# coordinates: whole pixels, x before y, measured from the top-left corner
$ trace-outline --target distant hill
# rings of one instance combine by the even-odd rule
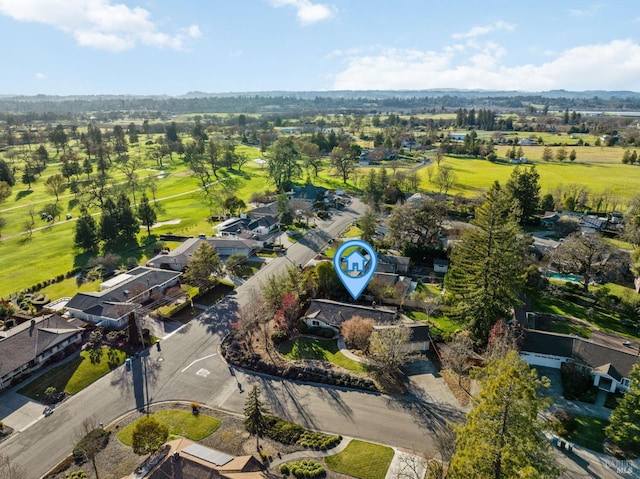
[[[550,110],[631,111],[640,111],[640,93],[629,91],[604,91],[597,90],[578,92],[559,90],[540,92],[434,89],[430,90],[313,91],[277,91],[212,93],[196,91],[177,96],[161,95],[74,95],[66,96],[44,95],[0,95],[0,120],[11,114],[24,114],[35,120],[50,113],[57,115],[90,115],[112,111],[141,112],[154,112],[154,117],[190,113],[240,113],[281,114],[295,112],[303,114],[316,114],[328,112],[352,114],[395,112],[414,113],[453,111],[459,108],[490,109],[500,111],[521,111],[531,105],[548,105]]]

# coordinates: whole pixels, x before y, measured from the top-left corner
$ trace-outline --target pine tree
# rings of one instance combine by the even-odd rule
[[[524,269],[523,262],[526,250],[526,242],[521,238],[516,216],[508,197],[496,181],[488,193],[485,201],[475,212],[474,228],[466,230],[451,256],[451,266],[445,280],[446,289],[457,302],[457,315],[464,321],[469,323],[473,338],[478,345],[486,345],[491,327],[499,320],[508,317],[510,308],[519,301],[518,296],[524,281]]]
[[[487,367],[474,374],[480,381],[482,390],[474,401],[474,407],[467,415],[466,423],[456,428],[456,450],[452,458],[447,475],[448,479],[464,479],[487,478],[500,479],[523,478],[558,478],[560,473],[543,432],[543,425],[537,414],[548,405],[548,401],[538,396],[538,389],[550,386],[547,378],[538,378],[536,371],[532,369],[513,351],[503,358],[489,360]]]
[[[150,204],[147,196],[145,192],[142,197],[137,211],[137,216],[140,220],[142,224],[147,228],[148,234],[151,237],[150,229],[152,225],[156,222],[157,215],[154,209]]]
[[[534,165],[529,168],[525,168],[521,170],[519,167],[514,168],[505,188],[508,194],[517,205],[520,211],[520,218],[521,224],[530,221],[534,218],[540,202],[540,194],[539,175]]]
[[[618,403],[615,409],[610,416],[610,424],[605,429],[606,436],[615,444],[625,450],[635,455],[640,454],[640,363],[636,363],[633,367],[629,375],[630,382],[629,389]]]
[[[99,240],[96,222],[93,217],[89,214],[86,208],[82,207],[81,210],[81,214],[76,223],[74,242],[76,246],[81,248],[86,251],[91,251],[96,249]]]
[[[119,234],[119,240],[125,244],[136,242],[136,237],[139,231],[139,225],[135,214],[131,207],[130,201],[124,193],[123,193],[118,196],[117,205],[117,222]]]
[[[256,436],[256,447],[259,451],[259,438],[263,436],[268,429],[269,425],[268,420],[269,410],[260,399],[260,388],[255,384],[248,395],[245,405],[244,411],[245,417],[244,424],[248,431]]]

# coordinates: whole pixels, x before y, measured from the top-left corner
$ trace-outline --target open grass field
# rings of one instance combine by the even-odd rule
[[[82,351],[79,356],[62,365],[56,367],[32,381],[17,392],[41,402],[45,398],[44,391],[52,385],[58,391],[63,391],[71,395],[75,394],[80,391],[123,363],[126,356],[125,352],[117,349],[103,348],[103,352],[99,362],[92,362],[87,351]]]
[[[149,416],[164,424],[169,428],[169,435],[185,437],[194,441],[199,441],[215,432],[220,426],[222,422],[217,418],[208,415],[202,414],[195,415],[189,411],[168,409],[155,412]],[[120,442],[128,446],[132,446],[133,442],[133,434],[137,421],[135,421],[118,432],[117,437]]]
[[[361,479],[384,479],[393,458],[394,452],[392,448],[358,440],[353,439],[342,452],[335,455],[326,457],[325,462],[328,468],[337,472]]]
[[[601,193],[605,191],[610,191],[621,199],[621,206],[628,203],[640,190],[640,171],[636,165],[625,165],[618,161],[597,161],[589,162],[580,160],[580,153],[575,163],[567,162],[543,162],[532,159],[540,176],[541,194],[552,192],[557,188],[574,184],[584,185],[592,193]],[[476,197],[487,191],[496,180],[504,185],[517,165],[504,162],[491,162],[481,159],[471,159],[446,157],[442,163],[451,167],[457,176],[456,183],[448,194],[460,194],[466,197]],[[421,186],[428,191],[437,191],[437,185],[433,182],[429,182],[427,168],[418,170],[421,180]],[[435,165],[430,167],[436,169]]]
[[[365,365],[348,358],[338,350],[337,344],[336,340],[323,340],[301,337],[283,343],[280,348],[280,353],[291,360],[307,359],[327,361],[349,370],[357,372],[364,372],[366,369]]]

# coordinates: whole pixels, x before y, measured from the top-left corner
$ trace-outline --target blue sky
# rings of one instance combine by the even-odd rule
[[[509,1],[343,0],[0,0],[0,42],[3,46],[0,94],[182,94],[189,91],[226,92],[279,90],[402,89],[455,88],[540,91],[552,89],[583,90],[595,89],[640,91],[640,12],[636,0],[590,2],[567,0]]]

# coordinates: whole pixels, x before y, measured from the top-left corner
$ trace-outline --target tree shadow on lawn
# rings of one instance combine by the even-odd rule
[[[17,193],[16,196],[15,200],[16,202],[19,201],[24,198],[33,193],[33,190],[29,189],[27,190],[23,190]]]

